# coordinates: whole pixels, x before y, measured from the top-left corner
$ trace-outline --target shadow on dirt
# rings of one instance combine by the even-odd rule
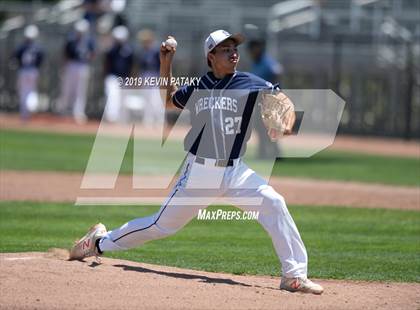
[[[235,281],[231,279],[219,278],[213,278],[201,275],[182,273],[168,272],[155,270],[142,267],[125,265],[115,265],[113,266],[121,268],[126,271],[134,271],[144,273],[152,273],[169,277],[180,279],[195,280],[199,280],[204,283],[215,284],[221,284],[236,285],[248,287],[252,287],[252,285],[247,284]]]
[[[144,273],[152,273],[164,276],[180,279],[195,280],[199,280],[204,283],[213,284],[222,284],[233,285],[252,288],[259,288],[272,290],[279,291],[278,287],[263,286],[257,285],[252,285],[232,280],[233,279],[219,278],[214,278],[202,275],[182,273],[168,272],[164,271],[160,271],[142,267],[125,265],[121,264],[117,264],[112,266],[121,268],[126,271],[134,271]]]

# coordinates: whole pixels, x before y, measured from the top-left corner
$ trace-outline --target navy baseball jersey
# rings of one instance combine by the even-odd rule
[[[211,71],[201,78],[198,85],[185,86],[176,91],[173,97],[173,104],[181,109],[187,108],[191,113],[191,128],[184,141],[184,148],[195,155],[207,158],[224,159],[234,159],[242,156],[246,150],[246,143],[249,139],[251,134],[250,126],[256,101],[260,91],[272,92],[279,91],[279,87],[250,73],[237,71],[233,74],[228,75],[222,79],[217,79]]]
[[[74,61],[85,63],[89,62],[92,55],[95,49],[95,44],[92,38],[88,36],[79,37],[75,34],[71,34],[67,40],[65,46],[65,54],[68,59]]]
[[[157,47],[152,47],[152,48],[148,50],[144,49],[141,49],[139,53],[138,59],[140,72],[143,75],[154,75],[159,76],[160,62],[159,54],[161,50]]]
[[[39,69],[43,59],[43,53],[42,49],[38,45],[33,42],[26,41],[16,49],[14,56],[18,61],[19,67],[21,69],[29,69],[34,68]]]
[[[134,58],[134,52],[132,47],[127,43],[123,44],[115,44],[110,50],[106,52],[105,59],[106,74],[109,74],[122,77],[125,77],[130,75],[132,69]]]

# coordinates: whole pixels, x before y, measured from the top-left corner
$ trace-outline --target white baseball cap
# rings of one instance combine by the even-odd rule
[[[34,38],[38,37],[39,33],[38,27],[34,25],[29,25],[25,28],[24,32],[24,36],[29,39],[36,39]]]
[[[123,12],[126,6],[126,0],[111,0],[110,7],[113,13],[119,13]]]
[[[88,21],[86,19],[82,19],[75,22],[74,27],[75,31],[79,32],[80,33],[85,33],[89,30],[90,26]]]
[[[210,34],[205,41],[204,46],[204,51],[206,58],[208,54],[208,53],[213,50],[216,46],[227,39],[233,39],[236,43],[238,45],[244,42],[245,38],[242,34],[238,33],[234,35],[224,30],[218,30],[211,33]]]
[[[114,38],[115,39],[119,41],[125,41],[128,39],[129,35],[129,33],[127,27],[121,25],[116,27],[112,30],[112,34]]]

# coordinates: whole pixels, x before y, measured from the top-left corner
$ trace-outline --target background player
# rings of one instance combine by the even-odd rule
[[[249,124],[258,93],[262,90],[273,92],[277,91],[272,84],[252,74],[236,71],[239,58],[237,46],[245,40],[241,34],[232,35],[223,29],[210,33],[204,44],[204,52],[211,71],[203,76],[198,85],[182,87],[178,90],[173,84],[167,89],[165,101],[168,107],[186,108],[190,110],[192,123],[191,129],[184,141],[185,149],[188,153],[179,178],[170,195],[157,213],[151,216],[135,219],[108,233],[104,225],[97,223],[71,250],[69,259],[81,259],[88,256],[99,255],[107,251],[124,250],[142,245],[148,241],[165,237],[175,233],[197,215],[199,209],[205,208],[219,196],[233,202],[237,197],[261,199],[262,203],[254,205],[237,205],[244,211],[260,211],[259,222],[269,234],[282,265],[282,280],[279,288],[291,291],[319,294],[323,293],[323,288],[307,279],[307,253],[295,224],[289,213],[283,197],[279,194],[241,160],[246,148],[246,143],[250,136]],[[160,76],[165,77],[172,77],[172,62],[176,49],[163,43],[160,50]],[[291,133],[295,118],[293,111],[289,116],[285,133]],[[199,205],[178,204],[177,200],[188,201],[188,198],[199,198]],[[215,179],[222,180],[219,187],[210,187]],[[279,132],[268,132],[272,138],[278,136]]]
[[[140,49],[138,53],[138,62],[139,76],[144,79],[154,77],[159,77],[160,64],[159,55],[159,45],[156,44],[155,35],[150,29],[144,29],[138,32],[138,37],[140,44]],[[144,86],[141,94],[147,104],[144,109],[143,114],[143,121],[144,125],[150,127],[161,128],[164,121],[164,108],[160,97],[159,88],[155,86]]]
[[[274,84],[280,82],[280,75],[283,71],[281,66],[275,59],[268,55],[265,48],[267,43],[262,39],[253,39],[248,42],[248,49],[252,62],[250,72]],[[280,151],[277,142],[272,142],[267,135],[265,126],[261,118],[257,117],[255,119],[255,127],[258,137],[258,157],[261,159],[272,158],[280,156]]]
[[[114,42],[112,46],[105,54],[104,64],[105,80],[105,91],[107,98],[104,114],[104,119],[109,122],[127,122],[129,117],[128,111],[125,105],[125,98],[124,93],[119,84],[118,78],[123,78],[131,76],[134,60],[134,52],[132,47],[128,41],[129,35],[128,29],[124,26],[117,26],[112,31]]]
[[[15,51],[14,56],[18,63],[19,70],[18,72],[17,85],[19,97],[20,109],[20,115],[23,120],[27,120],[30,116],[30,112],[35,110],[38,104],[38,94],[37,87],[39,75],[39,69],[43,60],[43,52],[40,46],[36,42],[39,32],[38,28],[34,25],[30,25],[25,28],[24,33],[25,40]]]
[[[93,58],[95,48],[93,40],[89,33],[89,23],[83,19],[76,22],[74,26],[74,31],[69,36],[65,44],[64,53],[65,63],[63,80],[62,81],[61,96],[58,102],[58,112],[65,114],[71,111],[74,118],[77,122],[84,122],[87,118],[85,112],[89,78],[90,63]]]

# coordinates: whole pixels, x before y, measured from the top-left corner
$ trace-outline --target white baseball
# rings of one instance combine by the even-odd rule
[[[165,46],[168,46],[172,48],[176,48],[177,46],[177,41],[173,38],[168,38],[165,42]]]

